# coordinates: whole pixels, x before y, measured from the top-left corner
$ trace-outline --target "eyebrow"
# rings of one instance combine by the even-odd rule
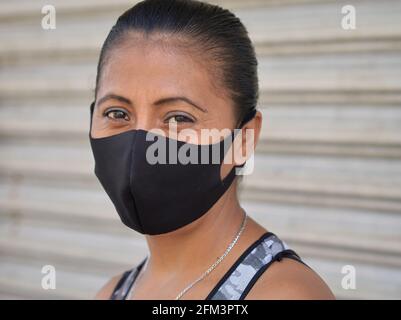
[[[172,96],[174,97],[169,97],[160,99],[153,103],[153,105],[157,106],[165,104],[170,104],[179,101],[183,101],[206,113],[207,111],[206,109],[201,107],[197,104],[188,98],[184,96]],[[107,94],[101,98],[100,98],[96,104],[99,105],[104,102],[111,99],[117,100],[124,103],[128,104],[132,106],[133,104],[129,99],[122,96],[111,93]]]
[[[112,94],[107,94],[101,98],[97,101],[96,105],[99,105],[104,102],[112,99],[120,101],[127,104],[132,105],[132,102],[128,99],[122,96],[114,94],[110,93]]]
[[[160,99],[154,103],[154,105],[158,105],[167,104],[173,103],[177,101],[183,101],[206,113],[208,111],[195,103],[191,100],[183,96],[176,96],[174,97],[169,97]]]

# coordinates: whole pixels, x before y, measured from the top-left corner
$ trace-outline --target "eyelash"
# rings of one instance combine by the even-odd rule
[[[129,121],[129,119],[128,115],[124,110],[118,109],[107,109],[103,114],[103,116],[108,118],[113,121]],[[114,118],[109,116],[109,115],[114,112],[119,112],[123,114],[124,114],[124,118]],[[128,119],[124,119],[127,117],[128,117]]]
[[[178,123],[194,123],[195,121],[189,117],[185,115],[181,114],[174,114],[176,115],[172,115],[168,117],[165,121],[167,123],[168,123],[170,119],[177,117],[181,117],[185,119],[181,121],[177,121],[177,118],[176,121]]]

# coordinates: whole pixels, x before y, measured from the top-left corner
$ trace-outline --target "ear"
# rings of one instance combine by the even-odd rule
[[[254,152],[258,143],[261,130],[262,122],[262,115],[260,111],[257,111],[254,117],[249,121],[245,123],[241,129],[241,132],[238,133],[234,141],[234,161],[236,165],[240,165],[246,162]]]

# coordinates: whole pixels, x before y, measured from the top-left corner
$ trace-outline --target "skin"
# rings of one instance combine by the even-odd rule
[[[91,134],[95,138],[108,136],[133,129],[151,130],[158,127],[168,134],[168,125],[177,125],[177,130],[192,129],[197,133],[206,128],[234,128],[238,120],[234,106],[223,86],[202,62],[205,58],[193,53],[188,54],[188,50],[181,46],[179,40],[155,34],[145,38],[138,34],[131,34],[124,43],[112,49],[112,53],[104,66],[99,84]],[[174,299],[188,284],[192,282],[220,257],[237,233],[242,222],[244,212],[239,203],[237,193],[237,184],[235,180],[230,188],[206,214],[194,222],[175,231],[160,235],[145,236],[149,249],[149,258],[134,284],[132,299]],[[312,270],[298,262],[285,258],[281,261],[273,263],[262,275],[249,293],[246,299],[334,299],[333,294],[321,278]],[[181,299],[204,299],[243,252],[267,230],[249,217],[247,224],[238,242],[222,262],[204,279],[187,292]],[[255,133],[255,141],[250,147],[255,148],[261,128],[262,118],[259,111],[255,118],[246,124],[242,130],[253,129]],[[108,299],[122,274],[112,278],[97,294],[96,299]],[[177,100],[155,105],[160,99],[183,96],[195,103],[197,107],[185,101]],[[220,177],[225,176],[233,165],[223,164]],[[246,146],[245,134],[238,145]],[[102,99],[110,94],[119,96]],[[240,152],[238,147],[229,152]]]

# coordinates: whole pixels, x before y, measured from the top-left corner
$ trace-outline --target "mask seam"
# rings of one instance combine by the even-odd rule
[[[141,230],[141,232],[144,232],[143,226],[138,213],[136,201],[133,190],[132,186],[133,186],[132,182],[133,166],[133,156],[134,144],[136,144],[136,141],[138,133],[137,131],[133,136],[134,136],[134,140],[132,144],[131,142],[130,156],[129,161],[130,166],[129,181],[130,192],[133,202],[134,209],[137,220]]]

